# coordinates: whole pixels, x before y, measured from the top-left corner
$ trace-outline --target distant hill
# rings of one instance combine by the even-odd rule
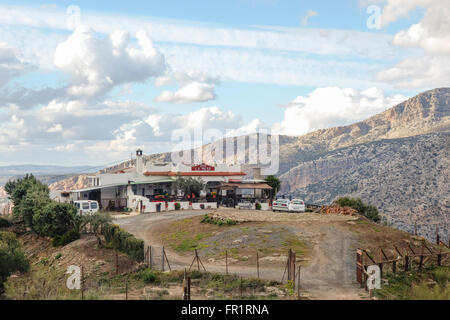
[[[72,175],[77,175],[83,172],[88,172],[94,169],[96,167],[86,166],[79,166],[67,167],[63,166],[43,165],[12,165],[10,166],[0,166],[0,186],[4,185],[7,181],[13,178],[18,178],[30,173],[40,178],[40,180],[46,183],[52,183],[58,180],[64,179]]]

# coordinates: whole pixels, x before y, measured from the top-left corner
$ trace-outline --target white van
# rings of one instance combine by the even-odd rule
[[[76,206],[78,211],[77,214],[81,216],[86,215],[91,215],[97,213],[99,210],[99,205],[97,201],[89,200],[81,200],[77,201],[74,201],[74,205]]]

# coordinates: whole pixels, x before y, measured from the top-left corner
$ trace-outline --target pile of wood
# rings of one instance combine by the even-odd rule
[[[320,211],[320,213],[325,214],[334,214],[349,215],[353,216],[358,214],[358,211],[350,207],[343,207],[335,205],[331,205],[333,206],[321,206]]]

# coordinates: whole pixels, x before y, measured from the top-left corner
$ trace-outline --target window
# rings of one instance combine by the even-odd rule
[[[98,207],[97,203],[96,202],[92,202],[91,205],[91,209],[97,209]]]
[[[90,209],[89,204],[90,203],[83,203],[82,206],[83,210],[89,210]]]

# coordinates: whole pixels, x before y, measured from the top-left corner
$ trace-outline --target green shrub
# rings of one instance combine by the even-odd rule
[[[153,270],[149,269],[145,269],[141,274],[141,278],[143,282],[147,284],[154,283],[156,282],[157,278],[157,277]]]
[[[378,210],[375,206],[364,204],[360,198],[356,198],[342,197],[335,201],[335,204],[340,206],[343,207],[350,207],[358,211],[358,212],[366,217],[371,220],[378,222],[380,221]]]
[[[3,218],[0,217],[0,228],[6,228],[11,226],[11,223],[7,220]]]
[[[112,245],[116,249],[127,254],[132,258],[139,262],[144,261],[144,243],[141,239],[136,239],[134,236],[127,232],[126,232],[116,225],[109,224],[102,227],[102,233],[104,236],[106,241]]]
[[[229,226],[235,225],[238,223],[235,221],[230,219],[222,220],[223,219],[209,217],[208,213],[207,215],[206,213],[204,217],[201,221],[201,223],[208,223],[213,224],[218,226],[222,226],[226,225]]]
[[[52,237],[61,236],[73,229],[77,226],[79,217],[77,217],[77,211],[76,207],[70,204],[50,202],[33,215],[33,229],[38,235]]]
[[[77,230],[73,229],[71,229],[63,235],[62,236],[58,235],[54,237],[52,241],[52,245],[55,247],[64,246],[76,240],[80,239],[80,234]]]
[[[255,206],[256,210],[261,210],[262,208],[261,204],[257,203],[256,204]]]
[[[181,206],[179,203],[175,203],[175,210],[180,210]]]
[[[4,292],[3,291],[3,287],[4,283],[11,274],[15,272],[27,272],[30,267],[28,260],[22,248],[22,246],[13,233],[9,232],[0,232],[0,293]]]

